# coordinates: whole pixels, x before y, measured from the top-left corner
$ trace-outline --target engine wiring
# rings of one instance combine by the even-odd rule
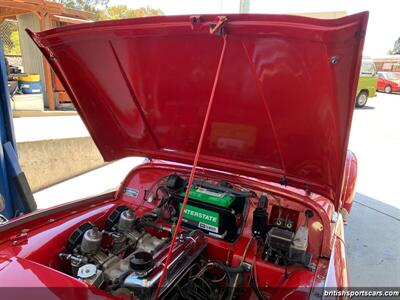
[[[173,299],[192,299],[196,300],[209,299],[215,300],[224,299],[233,299],[235,293],[243,289],[244,285],[244,279],[243,274],[249,266],[245,262],[248,251],[255,241],[254,259],[252,265],[248,278],[247,285],[251,287],[258,299],[262,300],[266,299],[258,285],[256,257],[258,252],[263,247],[259,247],[261,240],[255,236],[253,236],[247,240],[240,262],[240,266],[236,268],[230,266],[230,261],[233,249],[236,248],[240,239],[233,241],[228,249],[225,263],[217,261],[209,261],[203,266],[198,263],[192,265],[183,275],[187,280],[186,282],[178,281],[173,286],[178,296]],[[176,228],[176,220],[179,213],[171,200],[173,197],[180,197],[182,193],[187,192],[187,185],[188,177],[184,175],[179,174],[183,180],[184,184],[177,189],[171,189],[171,185],[167,184],[169,174],[162,177],[153,184],[146,192],[143,200],[149,202],[155,202],[155,208],[149,216],[172,222],[173,230],[169,233],[173,235]],[[197,178],[193,180],[193,187],[197,188],[207,184],[221,185],[226,188],[234,189],[241,192],[247,193],[248,208],[254,207],[258,206],[257,202],[258,194],[253,190],[242,186],[238,184],[227,183],[203,177],[199,181]],[[278,202],[278,215],[273,224],[283,217],[283,221],[285,225],[289,220],[289,215],[282,216],[281,198],[269,193],[268,195]],[[285,273],[283,277],[287,278],[288,274],[288,262],[284,260]],[[282,256],[277,249],[271,249],[275,251]],[[212,269],[219,270],[211,272]]]

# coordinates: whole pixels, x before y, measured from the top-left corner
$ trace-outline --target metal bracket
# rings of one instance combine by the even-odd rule
[[[210,26],[210,31],[209,29],[210,34],[216,35],[218,36],[223,35],[224,31],[224,27],[228,20],[226,16],[218,16],[218,19],[217,23],[208,25]]]
[[[24,244],[27,242],[27,233],[24,232],[10,237],[10,241],[11,241],[13,246]]]
[[[6,217],[1,214],[0,215],[0,225],[7,223],[9,221]]]
[[[190,16],[191,24],[191,25],[192,30],[200,30],[202,27],[201,21],[201,17],[199,16]]]
[[[305,186],[305,191],[307,196],[310,196],[311,194],[311,190],[309,184],[306,183]]]
[[[365,38],[366,34],[367,33],[363,30],[359,30],[361,31],[356,31],[355,36],[359,38]]]
[[[242,267],[246,272],[250,272],[251,271],[253,266],[252,265],[252,264],[245,261],[244,261],[240,263],[240,267]]]

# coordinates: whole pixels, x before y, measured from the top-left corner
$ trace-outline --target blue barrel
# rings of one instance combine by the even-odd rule
[[[42,93],[42,85],[40,80],[40,76],[37,74],[30,74],[26,76],[21,76],[18,81],[18,86],[20,90],[24,94],[38,94]]]

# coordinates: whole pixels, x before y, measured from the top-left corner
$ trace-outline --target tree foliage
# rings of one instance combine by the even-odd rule
[[[156,9],[149,6],[135,9],[130,8],[126,5],[120,5],[108,6],[109,0],[52,0],[62,4],[67,7],[86,11],[95,13],[96,20],[111,20],[120,19],[141,17],[150,16],[163,15],[163,13],[160,9]]]
[[[11,33],[10,38],[13,45],[13,47],[10,52],[12,52],[9,54],[16,55],[21,55],[20,43],[19,34],[17,30]]]
[[[5,55],[21,55],[18,27],[16,22],[11,20],[4,20],[4,21],[0,23],[0,39],[1,39],[3,43],[3,47]]]
[[[393,49],[391,52],[393,54],[398,54],[399,56],[400,52],[400,37],[395,41]]]
[[[109,0],[54,0],[52,1],[57,2],[62,4],[66,7],[91,12],[96,12],[108,6]]]
[[[99,20],[112,20],[130,18],[163,15],[163,12],[159,9],[155,9],[148,6],[135,9],[128,8],[127,5],[117,5],[111,6],[103,10],[98,11],[96,17]]]

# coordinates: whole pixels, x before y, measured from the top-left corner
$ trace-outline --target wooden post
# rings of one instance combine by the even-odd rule
[[[55,109],[55,105],[52,80],[51,71],[51,70],[50,66],[46,59],[43,56],[43,61],[44,79],[45,83],[49,109],[52,111],[56,110]],[[42,31],[48,29],[50,29],[50,24],[45,24],[49,22],[48,14],[46,13],[40,13],[39,16],[40,26],[40,30]]]

